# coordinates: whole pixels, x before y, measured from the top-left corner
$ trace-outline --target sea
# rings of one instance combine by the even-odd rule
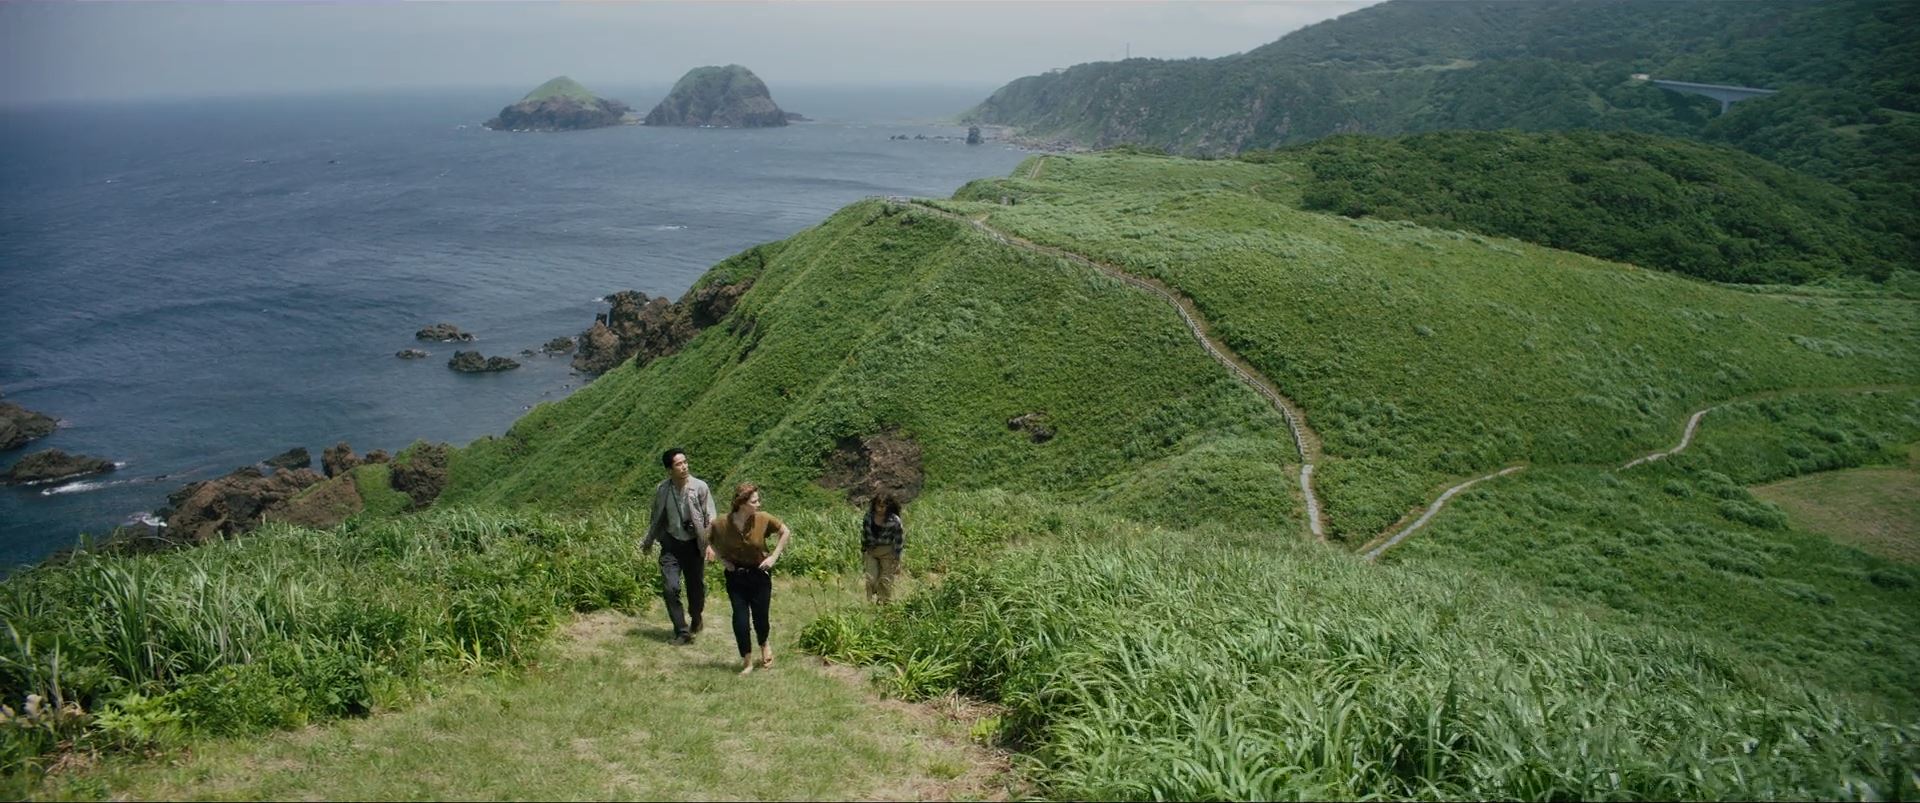
[[[317,470],[321,449],[344,440],[360,454],[426,440],[460,444],[503,431],[532,405],[564,397],[592,378],[571,372],[568,357],[520,356],[553,338],[583,332],[613,292],[629,289],[677,298],[711,265],[752,245],[789,237],[864,196],[948,196],[970,179],[1008,175],[1026,154],[1002,143],[966,146],[951,118],[988,95],[993,87],[822,87],[775,91],[776,101],[814,121],[756,130],[619,127],[560,133],[497,133],[480,125],[525,89],[72,104],[0,109],[0,399],[59,418],[57,433],[0,455],[0,466],[48,447],[118,462],[114,473],[53,486],[0,487],[0,571],[30,563],[148,514],[184,483],[213,478],[295,447],[308,448]],[[457,347],[513,357],[524,367],[497,374],[459,375],[445,364]],[[478,336],[471,345],[417,342],[416,329],[446,321]],[[662,86],[603,90],[643,111],[666,93]],[[433,353],[427,360],[398,360],[396,351],[417,346]]]

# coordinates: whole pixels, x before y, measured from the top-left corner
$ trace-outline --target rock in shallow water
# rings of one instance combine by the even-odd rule
[[[80,455],[70,455],[58,449],[50,449],[25,456],[0,477],[0,481],[9,484],[23,484],[44,482],[110,472],[117,468],[111,461]]]

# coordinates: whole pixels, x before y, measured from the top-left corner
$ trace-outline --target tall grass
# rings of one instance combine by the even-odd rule
[[[1063,536],[960,567],[936,588],[880,613],[827,616],[805,629],[802,644],[830,657],[874,665],[883,684],[908,697],[961,691],[1008,705],[1001,736],[1027,756],[1029,771],[1047,797],[1078,799],[1514,798],[1642,799],[1886,797],[1915,794],[1916,726],[1876,720],[1811,687],[1779,682],[1701,641],[1602,625],[1473,572],[1367,569],[1328,550],[1215,532],[1198,534],[1144,530],[1076,510]]]
[[[66,561],[37,567],[0,583],[0,616],[9,637],[0,641],[0,702],[22,707],[30,696],[79,712],[56,733],[24,726],[0,729],[0,759],[9,775],[31,767],[37,756],[61,740],[108,745],[159,740],[162,734],[240,734],[368,711],[446,673],[515,666],[529,660],[563,613],[612,607],[632,610],[646,605],[656,568],[634,552],[636,521],[625,511],[589,518],[450,508],[400,519],[363,519],[323,532],[271,525],[247,537],[159,555],[123,556],[78,552]]]

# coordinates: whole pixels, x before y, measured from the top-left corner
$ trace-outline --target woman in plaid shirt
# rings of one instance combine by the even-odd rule
[[[866,592],[869,600],[881,603],[890,601],[893,585],[901,567],[901,557],[904,546],[904,529],[900,514],[900,505],[894,494],[882,492],[871,498],[870,510],[862,518],[862,544],[866,582]]]

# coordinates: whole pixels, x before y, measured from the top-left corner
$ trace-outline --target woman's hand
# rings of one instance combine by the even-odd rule
[[[759,568],[764,571],[769,570],[776,564],[776,557],[770,555],[759,563]]]

